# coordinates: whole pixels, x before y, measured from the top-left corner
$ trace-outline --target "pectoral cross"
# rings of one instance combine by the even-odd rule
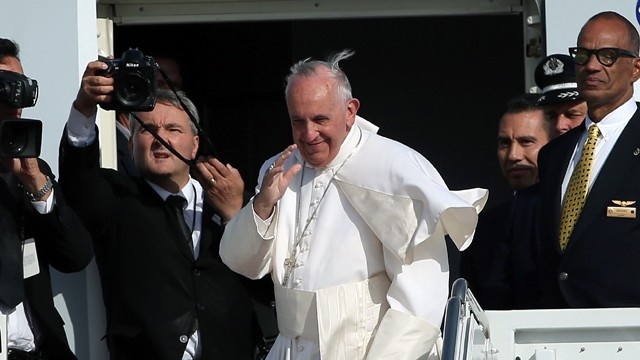
[[[285,273],[282,284],[283,287],[286,287],[290,276],[296,263],[295,255],[296,256],[295,252],[293,253],[292,253],[291,257],[285,259],[284,263],[285,269]]]

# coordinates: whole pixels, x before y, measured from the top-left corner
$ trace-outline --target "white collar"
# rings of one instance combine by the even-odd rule
[[[601,120],[597,123],[594,123],[590,118],[588,114],[584,123],[587,130],[593,124],[597,125],[603,138],[606,139],[622,127],[626,126],[626,125],[637,110],[637,105],[634,99],[632,98],[608,114]]]
[[[184,197],[189,204],[194,197],[194,193],[195,189],[192,183],[192,179],[189,175],[189,180],[185,186],[177,193],[172,193],[153,183],[145,179],[145,180],[160,197],[166,202],[167,197],[171,195],[178,195]]]

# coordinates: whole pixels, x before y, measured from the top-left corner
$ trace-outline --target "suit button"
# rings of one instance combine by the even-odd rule
[[[561,272],[558,277],[560,281],[564,281],[567,280],[568,276],[568,273],[564,272]]]
[[[195,269],[194,268],[193,273],[195,276],[200,276],[201,273],[200,273],[199,269]]]
[[[199,303],[198,302],[197,307],[200,310],[204,310],[206,308],[204,304],[203,303]]]
[[[179,337],[179,341],[184,344],[186,344],[188,340],[188,337],[186,335],[182,335]]]

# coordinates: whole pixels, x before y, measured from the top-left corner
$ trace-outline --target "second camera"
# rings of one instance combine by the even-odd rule
[[[99,104],[103,109],[108,110],[131,111],[151,111],[155,107],[157,88],[157,81],[155,73],[155,61],[151,56],[146,56],[140,51],[136,49],[131,49],[124,52],[120,59],[111,59],[101,58],[100,60],[108,64],[108,68],[100,73],[100,75],[107,76],[112,76],[114,79],[114,91],[110,102]]]

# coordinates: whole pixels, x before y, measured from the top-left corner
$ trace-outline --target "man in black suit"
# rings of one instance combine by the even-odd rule
[[[239,173],[236,169],[211,157],[195,160],[199,141],[196,127],[180,104],[179,98],[193,116],[198,117],[193,103],[181,92],[158,90],[156,107],[151,111],[134,113],[144,125],[132,122],[130,147],[141,177],[130,177],[99,166],[99,145],[95,122],[97,104],[111,101],[113,78],[96,75],[107,66],[98,60],[87,66],[62,139],[60,157],[61,184],[93,235],[107,315],[107,340],[112,359],[251,359],[255,348],[252,302],[240,276],[228,269],[219,259],[219,242],[224,225],[242,206],[244,185]],[[173,195],[183,198],[180,215],[176,218],[171,206],[166,202]]]
[[[461,276],[467,280],[470,288],[483,308],[493,310],[524,308],[529,306],[527,295],[522,295],[514,288],[530,273],[529,269],[533,267],[521,262],[513,263],[513,252],[530,245],[517,243],[510,238],[511,227],[514,220],[515,195],[494,207],[480,213],[477,227],[472,244],[461,254]],[[502,172],[514,191],[514,195],[536,184],[538,180],[537,158],[539,149],[548,142],[553,133],[553,124],[546,115],[544,108],[537,106],[538,94],[523,94],[510,100],[507,104],[507,109],[499,121],[497,155]],[[518,217],[520,220],[531,218]],[[528,263],[534,258],[529,257]]]
[[[8,317],[8,333],[2,335],[1,341],[8,340],[8,359],[77,359],[69,347],[60,316],[54,307],[49,265],[62,272],[77,272],[86,267],[92,258],[91,240],[80,220],[67,204],[48,164],[37,158],[5,158],[0,163],[0,312]],[[21,118],[21,107],[35,106],[35,98],[30,102],[22,102],[31,95],[24,86],[21,94],[16,92],[12,84],[21,83],[23,87],[30,79],[24,77],[17,44],[10,40],[0,38],[0,82],[11,88],[0,103],[0,118]]]
[[[584,123],[547,144],[540,152],[542,243],[543,254],[541,264],[545,305],[552,307],[613,307],[640,306],[640,287],[635,276],[640,272],[640,223],[636,216],[637,202],[640,197],[640,115],[633,97],[633,84],[640,78],[639,39],[637,31],[631,22],[615,12],[602,12],[589,19],[578,34],[577,47],[568,49],[576,65],[578,91],[588,104],[588,113]],[[582,193],[577,192],[579,180],[584,180],[585,185]],[[567,193],[571,194],[572,202],[565,199]],[[591,155],[581,160],[583,152]],[[575,222],[570,221],[576,213]]]

